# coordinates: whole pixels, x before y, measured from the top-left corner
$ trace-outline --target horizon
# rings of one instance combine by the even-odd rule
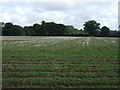
[[[17,25],[23,28],[27,26],[28,28],[29,26],[33,26],[34,24],[38,24],[41,25],[41,22],[40,23],[33,23],[32,25],[26,25],[26,26],[22,26],[18,24],[15,24],[11,22],[6,22],[6,23],[12,23],[13,25]],[[66,25],[62,23],[56,23],[56,22],[53,22],[57,24],[62,24],[66,26],[73,26],[75,29],[78,29],[78,30],[84,30],[84,28],[76,28],[73,25]],[[116,30],[112,30],[111,28],[108,27],[111,31],[120,31],[117,29]],[[49,22],[47,22],[45,21],[45,23],[52,23],[53,21],[49,21]],[[100,27],[100,29],[105,26]],[[89,21],[91,21],[90,19]],[[44,20],[41,20],[44,21]],[[3,22],[5,24],[5,23]],[[2,26],[2,24],[1,25]],[[1,23],[1,22],[0,22]],[[101,26],[101,25],[100,25]],[[107,26],[106,27],[107,27]]]

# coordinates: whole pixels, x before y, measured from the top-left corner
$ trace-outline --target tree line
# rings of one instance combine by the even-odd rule
[[[74,26],[69,25],[59,24],[52,22],[48,22],[42,21],[41,24],[36,23],[31,26],[26,26],[22,27],[18,25],[13,25],[13,23],[9,22],[7,23],[3,23],[3,21],[1,25],[2,29],[2,36],[99,36],[104,37],[102,36],[107,37],[111,36],[114,37],[118,37],[119,35],[119,31],[115,30],[113,31],[108,28],[109,27],[103,26],[104,27],[100,28],[100,23],[98,23],[94,20],[90,20],[90,21],[85,22],[85,24],[83,24],[84,28],[79,30],[79,29],[72,27]]]

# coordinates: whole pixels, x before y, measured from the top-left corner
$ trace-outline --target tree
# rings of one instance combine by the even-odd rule
[[[33,27],[34,31],[36,36],[43,35],[43,31],[41,27],[42,26],[38,24],[34,24]]]
[[[14,36],[13,28],[14,28],[13,24],[9,22],[7,23],[6,23],[2,30],[2,35],[7,36]]]
[[[110,30],[108,27],[104,26],[101,28],[101,33],[100,31],[101,36],[109,36]]]
[[[48,35],[49,31],[49,28],[47,24],[45,23],[43,24],[41,24],[42,35]]]
[[[47,35],[56,35],[56,24],[53,22],[49,22],[45,24],[44,23],[44,27],[46,24]]]
[[[98,23],[94,20],[89,21],[85,22],[84,26],[83,24],[85,32],[92,36],[96,35],[97,33],[100,28],[100,23]]]
[[[45,24],[46,22],[44,20],[40,23]]]
[[[3,28],[2,31],[2,35],[5,36],[21,36],[25,35],[24,30],[23,32],[23,28],[18,25],[13,25],[13,24],[9,22],[10,23],[6,23]]]
[[[13,25],[14,28],[13,29],[14,35],[17,36],[24,36],[25,34],[25,32],[24,32],[22,27],[18,25]]]
[[[46,31],[47,29],[47,35],[63,35],[65,31],[65,25],[61,24],[57,24],[53,22],[47,22],[49,23],[45,23],[44,26],[46,25],[47,26]]]
[[[69,25],[70,26],[66,26],[65,36],[66,35],[72,35],[73,34],[75,30],[74,31],[74,27]]]
[[[109,35],[109,36],[116,37],[120,36],[120,31],[114,30],[110,30]]]
[[[35,35],[35,32],[32,26],[25,26],[24,29],[25,33],[27,36],[31,36]]]
[[[57,28],[56,33],[57,31],[57,35],[64,35],[64,34],[66,30],[65,25],[61,24],[57,24],[56,26]]]

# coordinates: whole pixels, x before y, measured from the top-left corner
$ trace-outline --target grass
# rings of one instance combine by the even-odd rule
[[[2,51],[2,66],[3,64],[2,70],[3,68],[2,76],[3,88],[118,88],[119,82],[118,83],[119,78],[118,71],[119,71],[118,54],[118,38],[111,38],[85,37],[3,37],[2,46],[3,44]]]

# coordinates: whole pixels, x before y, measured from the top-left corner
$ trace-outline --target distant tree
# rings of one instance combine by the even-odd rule
[[[74,27],[69,25],[67,26],[66,27],[65,35],[70,35],[74,33]]]
[[[117,37],[120,36],[120,31],[114,30],[110,30],[109,35],[113,37]]]
[[[100,31],[101,36],[109,36],[110,30],[108,27],[104,26],[101,28],[101,33]]]
[[[17,36],[24,36],[25,34],[25,32],[24,32],[22,27],[18,25],[13,25],[14,28],[13,29],[14,35]]]
[[[44,20],[40,23],[45,24],[46,22]]]
[[[48,35],[64,35],[65,29],[65,25],[61,24],[57,24],[53,22],[49,22],[45,24],[43,24],[47,26]]]
[[[56,35],[56,24],[53,22],[48,22],[45,24],[43,25],[46,25],[47,35]]]
[[[2,35],[7,36],[14,36],[14,32],[13,31],[14,27],[12,23],[8,22],[9,23],[6,23],[2,30]]]
[[[100,23],[98,23],[94,20],[89,21],[85,22],[84,26],[83,24],[85,32],[92,36],[96,35],[97,33],[100,28]]]
[[[32,26],[28,26],[22,27],[18,25],[12,25],[14,24],[10,22],[6,23],[0,22],[0,35],[2,34],[4,36],[29,36],[38,35],[36,36],[45,35],[74,35],[87,36],[91,35],[92,36],[96,35],[99,36],[97,35],[106,36],[113,36],[113,37],[115,36],[116,37],[120,35],[120,31],[115,30],[111,31],[113,30],[109,30],[109,28],[105,26],[100,29],[99,30],[99,26],[100,24],[93,20],[90,21],[86,22],[85,22],[84,26],[84,30],[80,29],[80,30],[77,29],[72,26],[66,26],[63,24],[59,24],[52,22],[47,22],[43,21],[40,23],[42,23],[41,25],[36,23]]]
[[[42,29],[41,25],[37,24],[34,24],[33,27],[35,34],[35,35],[40,36],[38,35],[43,35],[44,33]]]
[[[57,24],[56,31],[58,36],[59,35],[64,35],[64,34],[66,30],[65,25],[61,24]]]
[[[24,29],[25,33],[27,36],[31,36],[35,35],[35,32],[32,26],[25,26]]]
[[[46,23],[42,23],[41,26],[42,35],[48,35],[49,31],[49,28],[47,24]]]
[[[80,34],[86,34],[84,30],[82,29],[78,30],[80,31]]]
[[[10,23],[5,23],[4,27],[2,29],[2,35],[5,36],[24,36],[25,34],[25,32],[24,32],[22,27],[18,25],[13,25],[13,24],[9,22]]]

